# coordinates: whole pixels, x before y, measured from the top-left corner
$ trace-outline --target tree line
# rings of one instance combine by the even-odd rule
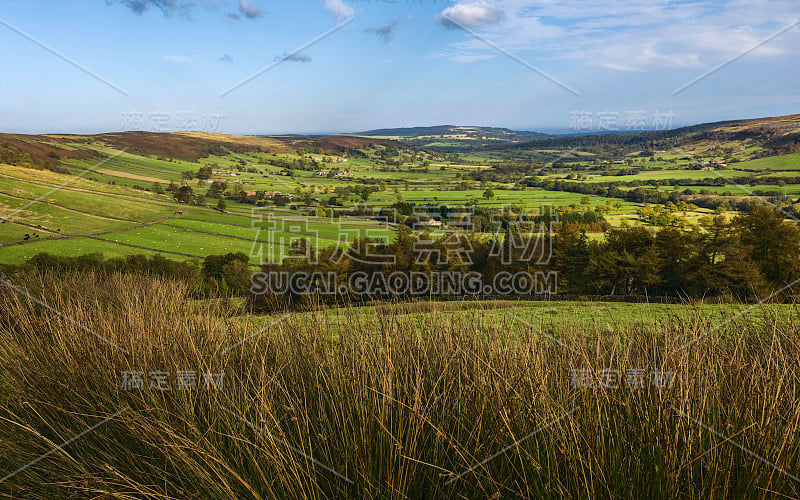
[[[470,249],[469,258],[430,259],[421,263],[416,257],[417,245],[427,237],[400,225],[395,241],[383,243],[364,238],[355,240],[347,251],[334,247],[316,249],[303,240],[299,240],[292,255],[279,264],[266,264],[261,271],[268,275],[304,273],[323,280],[335,275],[337,283],[345,283],[356,273],[367,276],[396,273],[430,275],[445,272],[477,273],[489,284],[501,273],[557,273],[557,291],[558,295],[579,296],[584,295],[670,297],[678,299],[717,299],[753,302],[776,293],[776,300],[786,300],[797,295],[793,283],[800,278],[800,229],[777,210],[764,204],[751,204],[744,213],[730,220],[721,215],[707,219],[687,230],[671,227],[656,231],[643,227],[608,228],[602,240],[590,240],[579,223],[553,223],[552,250],[547,259],[530,259],[527,250],[534,246],[542,251],[541,234],[515,233],[514,216],[509,216],[498,234],[490,238],[478,233],[463,233],[461,243]],[[250,297],[255,309],[301,307],[310,303],[411,298],[387,294],[353,296],[347,292],[317,297],[290,292],[279,294],[261,294]],[[430,241],[439,256],[448,253],[449,238]],[[374,264],[375,256],[392,256],[392,264]]]
[[[450,272],[475,273],[486,283],[492,282],[501,273],[557,274],[557,295],[576,297],[593,295],[624,297],[637,296],[754,301],[770,297],[774,300],[790,300],[797,296],[795,281],[800,279],[800,228],[771,206],[754,202],[742,214],[730,220],[722,216],[709,218],[688,229],[669,227],[657,231],[639,226],[607,229],[602,240],[590,240],[581,224],[566,222],[552,223],[552,238],[545,242],[542,235],[519,230],[518,215],[505,213],[495,234],[465,232],[458,234],[457,244],[470,252],[453,252],[453,239],[449,237],[432,238],[430,233],[414,231],[403,225],[398,226],[396,236],[390,243],[357,237],[347,249],[333,245],[316,249],[305,239],[296,240],[284,262],[262,265],[261,273],[336,275],[343,284],[356,273],[367,276],[395,273],[430,275]],[[76,257],[63,257],[41,253],[20,266],[0,265],[0,273],[11,275],[31,268],[59,272],[89,271],[151,274],[189,282],[197,298],[248,296],[253,310],[306,306],[310,303],[413,298],[386,294],[351,296],[348,291],[323,297],[289,293],[280,295],[250,294],[254,267],[243,252],[209,256],[202,260],[178,261],[158,256],[135,255],[106,259],[99,253]],[[431,251],[431,259],[418,258],[420,241],[426,243]],[[540,217],[532,221],[539,228],[551,225]],[[531,258],[531,247],[540,252]]]

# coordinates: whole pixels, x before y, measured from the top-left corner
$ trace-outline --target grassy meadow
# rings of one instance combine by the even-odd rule
[[[392,304],[253,318],[225,301],[193,301],[185,284],[147,276],[29,273],[0,288],[0,361],[3,365],[0,416],[0,470],[8,472],[0,488],[10,498],[102,497],[127,498],[456,498],[514,497],[793,498],[800,495],[800,327],[794,306],[757,306],[745,317],[736,306],[705,306],[698,308],[644,304],[597,305],[534,303],[485,303],[480,315],[471,304]],[[143,388],[132,388],[124,381],[131,372],[143,373]],[[197,372],[196,386],[178,383],[178,372]],[[737,320],[712,328],[723,316]],[[157,373],[170,373],[163,386]],[[223,375],[206,381],[204,373]],[[619,312],[630,320],[614,321]],[[563,320],[578,315],[586,321]]]

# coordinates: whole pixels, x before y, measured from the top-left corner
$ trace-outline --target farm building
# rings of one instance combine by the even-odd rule
[[[427,228],[441,228],[442,226],[442,222],[438,220],[432,219],[426,221],[422,221],[418,224],[420,227]]]

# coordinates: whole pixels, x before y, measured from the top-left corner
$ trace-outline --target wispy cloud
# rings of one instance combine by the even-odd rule
[[[456,54],[449,57],[456,62],[464,63],[468,63],[481,61],[491,59],[495,56],[488,54]]]
[[[193,1],[179,0],[107,0],[107,4],[119,3],[125,6],[135,13],[140,15],[146,12],[152,8],[160,10],[166,16],[178,13],[188,16],[192,8],[194,8],[197,2]]]
[[[351,17],[356,13],[353,8],[347,5],[341,0],[324,0],[324,8],[335,15],[337,19],[337,22],[342,22],[341,21]]]
[[[195,60],[194,56],[190,55],[164,55],[162,58],[170,62],[178,64],[184,64],[194,62]]]
[[[213,11],[225,11],[231,9],[236,10],[223,15],[237,21],[243,18],[250,19],[258,19],[265,15],[264,11],[252,0],[106,0],[106,5],[120,4],[126,7],[136,14],[141,15],[152,9],[160,11],[166,16],[178,14],[190,20],[193,9],[197,7],[204,7]]]
[[[630,0],[626,2],[610,0],[462,0],[442,10],[434,19],[446,27],[451,27],[455,22],[480,31],[481,35],[503,48],[517,52],[534,51],[538,58],[573,60],[621,71],[648,71],[672,68],[696,68],[709,67],[756,44],[761,39],[800,16],[795,0],[703,1]],[[465,55],[486,54],[486,46],[473,38],[451,44],[447,55],[450,59],[465,61]],[[748,57],[767,57],[792,52],[791,35],[751,51]]]
[[[391,45],[394,40],[394,33],[395,29],[399,22],[398,20],[395,20],[384,26],[376,28],[369,28],[365,29],[365,32],[373,33],[377,35],[386,45]]]

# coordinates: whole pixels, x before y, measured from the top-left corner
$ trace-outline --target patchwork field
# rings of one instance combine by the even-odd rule
[[[748,201],[762,199],[791,213],[800,190],[800,153],[779,154],[758,158],[766,152],[756,141],[714,148],[701,141],[655,151],[633,149],[614,155],[598,153],[590,141],[586,147],[533,145],[522,149],[517,141],[540,136],[489,131],[484,135],[510,141],[504,148],[481,148],[479,129],[473,128],[417,138],[406,136],[315,138],[286,137],[276,138],[217,136],[210,134],[108,134],[97,136],[42,136],[43,143],[66,151],[56,170],[19,165],[0,166],[0,217],[6,218],[0,240],[0,260],[15,264],[39,251],[73,255],[82,251],[101,251],[109,255],[134,254],[141,251],[189,259],[230,252],[250,253],[254,242],[274,246],[270,254],[280,256],[292,241],[305,237],[318,246],[346,244],[356,236],[392,240],[397,229],[373,217],[381,209],[395,210],[405,203],[408,216],[413,205],[467,205],[487,220],[502,210],[535,212],[551,205],[557,214],[572,213],[572,220],[584,220],[591,240],[602,239],[602,227],[643,226],[657,230],[676,221],[683,227],[696,226],[718,213],[732,218]],[[681,208],[667,208],[668,216],[644,216],[651,206],[666,206],[667,199],[689,203]],[[361,205],[374,213],[346,220],[338,216]],[[410,143],[426,142],[426,148],[413,148],[391,139],[398,137]],[[449,146],[442,153],[432,144],[446,136]],[[178,198],[179,187],[187,192],[190,199]]]
[[[275,247],[265,251],[279,259],[285,256],[286,248],[294,239],[305,238],[317,245],[346,244],[347,240],[339,241],[340,229],[352,238],[360,234],[391,238],[392,232],[380,223],[362,219],[341,220],[322,217],[306,218],[303,210],[258,208],[231,200],[224,212],[213,208],[175,203],[170,197],[130,188],[123,183],[107,184],[91,173],[81,178],[44,171],[9,166],[0,171],[0,217],[7,218],[0,233],[0,262],[18,264],[38,253],[45,252],[72,257],[101,251],[107,257],[140,254],[161,254],[178,260],[196,258],[201,259],[207,255],[240,252],[250,255],[254,245]],[[172,174],[167,172],[162,181],[169,180]],[[157,166],[151,166],[152,171],[160,173]],[[129,179],[131,174],[120,172]],[[274,230],[285,226],[286,231]]]

